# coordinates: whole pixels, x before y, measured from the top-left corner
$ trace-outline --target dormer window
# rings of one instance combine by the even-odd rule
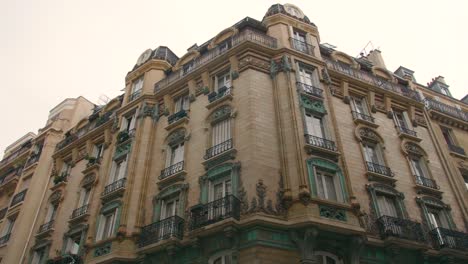
[[[192,71],[193,69],[194,64],[193,60],[189,62],[184,65],[183,66],[183,73],[184,75]]]
[[[142,76],[137,79],[133,81],[131,94],[130,97],[130,101],[131,101],[135,99],[141,95],[142,90],[143,86],[143,82],[144,76]]]
[[[219,46],[219,50],[221,53],[226,51],[232,47],[232,45],[231,38],[228,38],[228,39],[222,42],[217,46]]]

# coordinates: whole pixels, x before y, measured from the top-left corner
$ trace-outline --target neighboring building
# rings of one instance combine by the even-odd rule
[[[168,47],[145,50],[126,77],[125,93],[80,120],[72,119],[62,141],[51,143],[47,159],[38,163],[50,169],[41,173],[42,185],[33,186],[43,192],[33,201],[25,200],[19,215],[30,202],[39,209],[30,220],[33,234],[21,253],[8,242],[5,251],[0,250],[6,263],[78,263],[82,260],[86,263],[182,263],[224,264],[233,263],[324,263],[328,264],[387,263],[464,263],[468,261],[467,161],[468,135],[467,105],[453,98],[441,76],[426,87],[416,82],[413,71],[401,66],[394,74],[386,68],[380,50],[375,50],[359,58],[354,58],[326,44],[321,44],[317,27],[296,6],[276,4],[269,8],[262,22],[246,17],[200,46],[194,45],[179,59]],[[15,229],[10,237],[17,237]]]
[[[4,156],[0,163],[0,255],[1,263],[27,263],[20,261],[30,257],[27,242],[34,239],[33,228],[38,218],[42,201],[48,187],[53,163],[52,155],[55,151],[55,145],[62,139],[64,132],[76,125],[77,121],[89,115],[94,105],[81,96],[75,99],[67,99],[51,110],[45,127],[39,130],[38,136],[30,132],[6,148]]]

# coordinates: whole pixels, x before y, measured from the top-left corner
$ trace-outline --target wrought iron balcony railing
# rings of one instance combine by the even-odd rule
[[[231,138],[206,150],[204,157],[205,160],[207,160],[211,158],[229,150],[233,148],[232,139],[233,138]]]
[[[357,112],[358,111],[352,111],[352,115],[354,120],[358,119],[366,121],[372,123],[374,123],[374,117],[372,117],[372,116]]]
[[[0,210],[0,220],[2,220],[6,215],[8,208],[9,207],[6,207]]]
[[[408,98],[410,98],[416,101],[421,102],[421,98],[417,92],[406,87],[402,85],[391,82],[378,77],[368,72],[356,69],[351,68],[351,66],[340,62],[336,62],[328,59],[327,58],[326,63],[329,69],[336,71],[340,73],[381,88],[387,90],[394,92]]]
[[[403,127],[399,126],[397,126],[398,131],[405,134],[415,137],[417,137],[417,133],[413,130]]]
[[[25,168],[35,163],[39,160],[41,153],[40,151],[39,153],[31,154],[31,155],[26,162],[24,166],[24,168]]]
[[[426,240],[421,224],[413,221],[396,217],[388,216],[382,216],[376,220],[379,228],[380,234],[382,238],[391,237],[396,237],[415,241],[420,242],[425,242]]]
[[[468,234],[440,227],[439,227],[432,230],[431,233],[432,238],[435,244],[434,246],[439,249],[444,248],[448,248],[460,250],[467,252],[468,248]]]
[[[82,264],[83,262],[83,260],[81,256],[74,254],[67,254],[51,259],[50,259],[45,263],[47,264]]]
[[[335,142],[330,140],[318,137],[311,135],[306,134],[305,136],[306,142],[307,144],[318,147],[326,149],[333,151],[337,151],[337,146],[336,148]]]
[[[181,171],[183,171],[184,167],[184,161],[182,161],[177,163],[176,163],[168,167],[163,170],[161,170],[161,175],[160,173],[159,179],[164,179]]]
[[[11,234],[9,233],[1,237],[0,238],[0,246],[1,246],[7,243],[9,240]]]
[[[0,162],[0,166],[1,166],[15,159],[19,156],[24,153],[30,149],[32,145],[31,140],[30,140],[26,142],[20,147],[20,148],[11,153],[7,156],[3,158]]]
[[[296,82],[296,85],[299,89],[307,94],[322,98],[323,98],[323,90],[319,88],[312,85],[305,84],[300,82]]]
[[[101,195],[101,196],[105,196],[112,193],[116,191],[124,188],[125,187],[126,179],[127,178],[122,178],[106,186],[105,186],[104,190]]]
[[[26,195],[27,189],[24,190],[16,194],[13,198],[11,202],[11,205],[9,206],[14,206],[23,201],[24,201]]]
[[[292,38],[290,38],[291,43],[291,47],[296,50],[306,54],[314,56],[314,46],[303,41],[298,39]]]
[[[393,177],[394,175],[390,168],[382,165],[371,162],[366,162],[368,171],[371,172],[383,175],[390,177]]]
[[[89,204],[87,204],[75,209],[74,209],[70,217],[70,219],[73,219],[84,215],[88,212],[89,206]]]
[[[140,90],[133,92],[129,97],[129,101],[132,101],[136,99],[141,96],[142,92],[142,90]]]
[[[218,92],[213,92],[208,95],[208,99],[210,103],[211,103],[226,96],[231,94],[231,87],[228,87],[224,86],[220,88],[219,88]]]
[[[43,233],[49,231],[53,228],[54,224],[54,220],[52,220],[43,224],[39,227],[38,233]]]
[[[185,110],[181,110],[168,117],[168,124],[171,124],[185,117],[187,117],[187,111]]]
[[[227,196],[209,203],[193,207],[191,211],[190,231],[210,224],[215,223],[228,218],[240,219],[240,202],[238,198],[232,195],[227,195]]]
[[[173,83],[179,80],[188,74],[194,71],[204,65],[212,61],[216,58],[225,53],[229,50],[246,42],[250,42],[264,46],[270,48],[277,49],[277,39],[256,31],[248,29],[241,31],[238,35],[232,37],[231,46],[225,47],[218,46],[205,53],[199,57],[194,60],[191,66],[190,70],[185,69],[181,69],[173,72],[165,78],[155,84],[154,92],[156,93]]]
[[[434,110],[453,117],[457,118],[466,122],[468,122],[468,112],[466,112],[462,110],[452,106],[448,105],[445,104],[432,99],[425,99],[426,108]]]
[[[449,144],[448,143],[449,150],[452,152],[462,155],[466,155],[465,150],[461,147],[455,145]]]
[[[184,238],[183,237],[184,223],[184,219],[178,216],[174,216],[167,218],[143,227],[142,226],[141,232],[138,243],[138,247],[144,247],[151,244],[174,237],[180,239]]]
[[[422,186],[437,190],[441,188],[436,184],[436,182],[435,181],[429,178],[427,178],[420,176],[415,175],[416,181],[417,184]]]

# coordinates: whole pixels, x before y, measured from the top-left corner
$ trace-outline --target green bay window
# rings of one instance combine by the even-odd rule
[[[316,158],[314,158],[307,161],[307,166],[309,174],[309,181],[311,188],[311,195],[316,198],[338,202],[344,203],[348,201],[348,197],[345,180],[342,172],[339,166],[333,162],[327,160]]]

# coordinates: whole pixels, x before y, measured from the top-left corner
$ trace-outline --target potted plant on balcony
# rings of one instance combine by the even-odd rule
[[[89,167],[99,162],[98,158],[97,158],[93,156],[91,156],[87,155],[83,158],[88,161],[87,166],[88,167]]]
[[[218,93],[214,91],[208,94],[208,98],[209,102],[211,102],[215,100],[216,100],[218,94],[216,94]]]
[[[124,142],[130,138],[130,136],[128,132],[129,131],[122,131],[117,135],[117,139],[118,143],[120,143]]]
[[[65,182],[67,177],[67,173],[63,172],[59,175],[55,175],[54,177],[54,181],[53,179],[55,185],[56,185],[62,182]]]

